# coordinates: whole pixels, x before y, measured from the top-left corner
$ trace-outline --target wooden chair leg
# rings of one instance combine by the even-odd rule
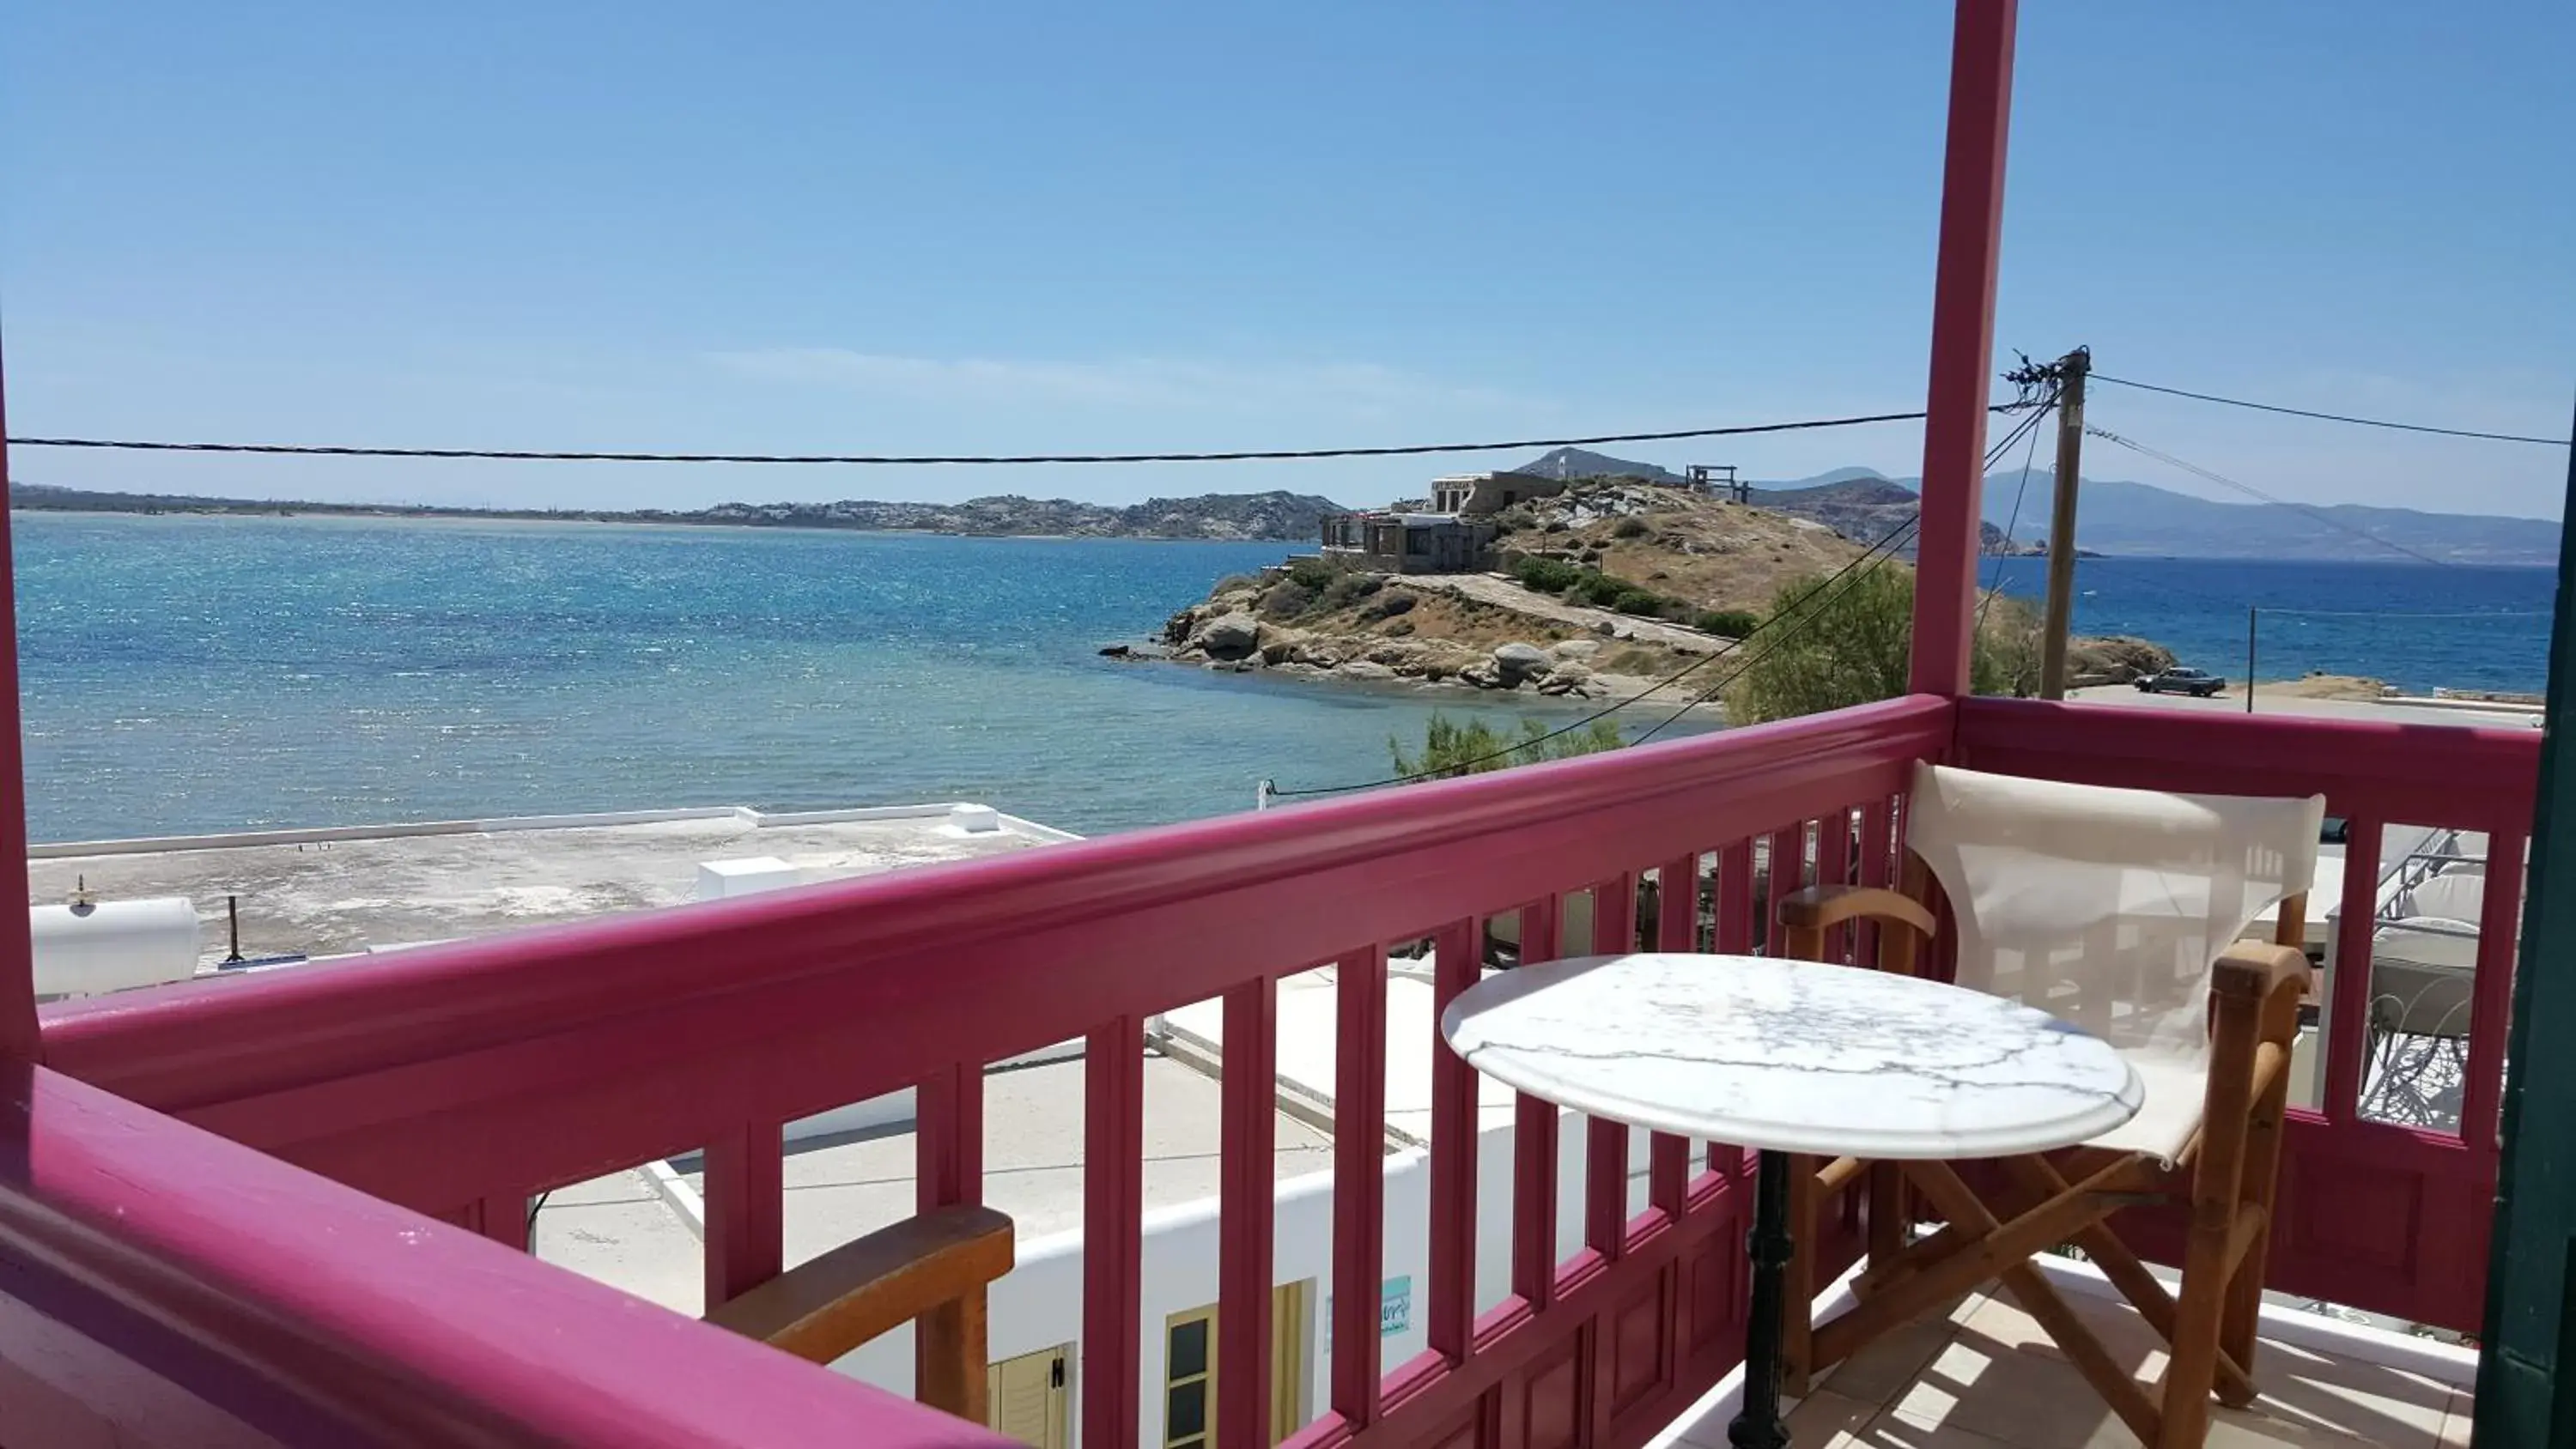
[[[2234,1377],[2222,1372],[2215,1387],[2221,1403],[2240,1408],[2252,1403],[2257,1394],[2251,1379],[2259,1338],[2259,1316],[2267,1269],[2268,1243],[2274,1219],[2291,1073],[2287,1064],[2295,1047],[2299,994],[2285,991],[2266,1004],[2265,1038],[2279,1049],[2281,1065],[2256,1102],[2247,1137],[2240,1192],[2241,1210],[2259,1213],[2259,1225],[2229,1283],[2220,1332],[2222,1357],[2239,1371]]]
[[[2077,1230],[2070,1239],[2164,1341],[2170,1344],[2175,1334],[2175,1299],[2105,1219]],[[2044,1155],[2003,1160],[2007,1168],[2025,1191],[2046,1197],[2066,1192],[2070,1182]],[[2251,1401],[2255,1394],[2249,1371],[2223,1345],[2215,1366],[2216,1392],[2221,1401],[2236,1407]]]
[[[1907,1194],[1900,1166],[1891,1162],[1872,1163],[1868,1170],[1867,1203],[1868,1260],[1873,1269],[1889,1265],[1903,1252],[1907,1244]]]
[[[940,1306],[916,1320],[916,1400],[979,1425],[989,1421],[987,1362],[987,1293],[981,1286],[963,1296]]]
[[[2261,1001],[2221,991],[2215,994],[2209,1095],[2193,1164],[2189,1228],[2161,1408],[2161,1425],[2153,1449],[2199,1449],[2205,1441],[2233,1267],[2229,1248],[2244,1210],[2245,1167],[2253,1118],[2253,1085],[2258,1059]]]
[[[1994,1267],[2003,1286],[2038,1324],[2111,1409],[2140,1439],[2164,1449],[2173,1444],[2170,1410],[2160,1414],[2151,1399],[2029,1261],[2027,1249],[1998,1254]],[[1917,1177],[1934,1206],[1954,1223],[1963,1223],[1988,1240],[2000,1239],[2002,1226],[1987,1206],[1943,1163],[1917,1164]],[[2068,1201],[2061,1198],[2015,1220],[2027,1221]],[[2201,1441],[2188,1441],[2197,1449]]]
[[[1792,1254],[1784,1270],[1783,1392],[1792,1397],[1803,1397],[1810,1393],[1813,1363],[1813,1334],[1814,1264],[1819,1260],[1814,1239],[1820,1227],[1816,1182],[1817,1158],[1798,1155],[1789,1157],[1788,1214],[1793,1240]]]

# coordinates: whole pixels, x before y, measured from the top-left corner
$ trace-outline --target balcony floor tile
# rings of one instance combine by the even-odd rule
[[[1893,1334],[1820,1379],[1815,1392],[1790,1413],[1794,1449],[2136,1449],[2138,1443],[2031,1318],[2006,1296],[1968,1298],[1946,1315]],[[2470,1393],[2420,1374],[2266,1339],[2257,1356],[2258,1403],[2242,1411],[2213,1405],[2209,1449],[2466,1449],[2472,1403]],[[2161,1373],[2166,1362],[2160,1339],[2124,1304],[2069,1291],[2068,1304],[2100,1334],[2113,1357],[2144,1378]],[[1670,1441],[1681,1449],[1727,1449],[1726,1422],[1733,1410],[1710,1401],[1695,1421],[1673,1424]]]

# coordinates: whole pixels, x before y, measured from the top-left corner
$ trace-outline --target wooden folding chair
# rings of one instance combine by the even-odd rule
[[[730,1300],[706,1315],[705,1321],[762,1341],[812,1362],[827,1364],[908,1320],[916,1323],[916,1399],[980,1425],[988,1422],[987,1287],[1014,1266],[1014,1224],[1006,1214],[981,1206],[951,1206],[926,1212],[840,1246]]]
[[[1810,1242],[1821,1198],[1866,1175],[1868,1261],[1854,1283],[1858,1305],[1823,1325],[1812,1323],[1813,1260],[1802,1251],[1790,1266],[1786,1372],[1790,1392],[1883,1334],[1998,1278],[2142,1442],[2163,1449],[2203,1444],[2212,1394],[2233,1407],[2250,1403],[2257,1320],[2300,1004],[2311,974],[2301,946],[2324,801],[2182,796],[2050,783],[1919,765],[1906,814],[1907,848],[1898,889],[1826,885],[1786,894],[1776,907],[1785,955],[1821,961],[1834,926],[1877,922],[1877,969],[1915,973],[1947,915],[1958,984],[2018,998],[2107,1039],[2140,1075],[2146,1102],[2132,1123],[2067,1153],[1999,1161],[1986,1198],[1946,1162],[1807,1162],[1792,1178],[1791,1221]],[[2121,1366],[2027,1259],[2064,1243],[2079,1247],[2170,1346],[2161,1388],[2142,1385]],[[2189,1202],[2190,1224],[2178,1299],[2152,1274],[2107,1221],[2119,1208],[2175,1199]],[[2265,908],[2279,905],[2273,944],[2235,939]],[[1943,1226],[1910,1243],[1915,1193]]]

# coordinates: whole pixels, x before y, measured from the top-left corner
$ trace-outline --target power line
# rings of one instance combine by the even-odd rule
[[[1797,631],[1793,628],[1764,642],[1764,647],[1742,662],[1701,693],[1640,734],[1631,744],[1644,744],[1693,709],[1716,697],[1755,666],[1794,639]],[[1869,570],[1863,570],[1860,574],[1841,580],[1840,586],[1827,592],[1834,580],[1811,592],[1800,601],[1802,605],[1812,602],[1815,607],[1797,622],[1820,615],[1825,607],[1858,585]],[[1891,541],[1917,528],[1921,519],[1919,512],[1887,536]],[[1871,563],[1873,569],[1885,559]]]
[[[2032,427],[2013,504],[2003,536],[2003,542],[1990,569],[1985,596],[1980,602],[1977,613],[1977,624],[1981,627],[1994,597],[2000,590],[2001,575],[2017,530],[2018,520],[2034,460],[2038,429]],[[2056,394],[2053,390],[2042,415],[2054,411]]]
[[[2090,379],[2141,390],[2271,413],[2394,430],[2455,437],[2563,447],[2569,446],[2571,440],[2411,423],[2392,420],[2295,408],[2135,381],[2093,372]]]
[[[2346,523],[2314,507],[2284,499],[2105,429],[2088,424],[2085,432],[2275,506],[2291,509],[2323,525],[2352,535],[2427,564],[2448,567],[2452,561],[2437,558],[2358,526]]]
[[[1763,621],[1751,632],[1651,683],[1647,688],[1553,731],[1441,769],[1397,774],[1381,779],[1330,786],[1283,789],[1264,781],[1269,797],[1292,798],[1337,794],[1464,774],[1474,766],[1504,759],[1549,741],[1585,729],[1657,693],[1709,663],[1734,652],[1763,630],[1786,623],[1792,629],[1828,601],[1827,591],[1886,551],[1889,557],[1920,524],[1920,508],[1786,609]],[[1784,636],[1776,636],[1742,666],[1640,735],[1632,744],[1643,742],[1716,694],[1774,649]],[[1983,467],[1988,467],[2027,432],[2034,431],[2047,410],[2044,406],[2029,413],[1987,453]]]
[[[1756,435],[1922,420],[1925,412],[1911,411],[1653,432],[1476,442],[1333,448],[1100,454],[954,455],[785,454],[723,454],[483,449],[159,441],[80,438],[14,437],[5,440],[12,447],[168,452],[508,461],[887,466],[1189,463],[1434,455]],[[2004,404],[1989,411],[2004,411],[2015,405]]]

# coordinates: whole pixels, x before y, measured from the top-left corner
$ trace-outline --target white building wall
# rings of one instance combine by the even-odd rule
[[[1210,1198],[1147,1215],[1142,1257],[1140,1397],[1142,1445],[1155,1449],[1162,1443],[1165,1321],[1172,1316],[1216,1301],[1219,1243],[1217,1200]],[[989,1303],[989,1358],[994,1362],[1065,1344],[1073,1345],[1074,1437],[1080,1438],[1082,1265],[1080,1232],[1022,1242],[1015,1270],[992,1287]],[[1273,1284],[1307,1283],[1305,1418],[1321,1413],[1328,1402],[1327,1306],[1331,1280],[1332,1178],[1328,1171],[1282,1182],[1276,1195]],[[1405,1328],[1381,1339],[1381,1367],[1390,1370],[1427,1349],[1424,1295],[1428,1285],[1429,1170],[1427,1152],[1415,1148],[1386,1157],[1384,1278],[1409,1280]],[[1484,1130],[1478,1142],[1477,1308],[1481,1312],[1506,1296],[1510,1276],[1513,1128],[1505,1125]],[[1586,1135],[1579,1114],[1560,1116],[1557,1224],[1557,1259],[1572,1255],[1582,1240]],[[837,1361],[838,1370],[906,1396],[912,1393],[913,1337],[907,1326]],[[1628,1194],[1630,1213],[1643,1210],[1646,1189],[1647,1133],[1631,1136]]]

